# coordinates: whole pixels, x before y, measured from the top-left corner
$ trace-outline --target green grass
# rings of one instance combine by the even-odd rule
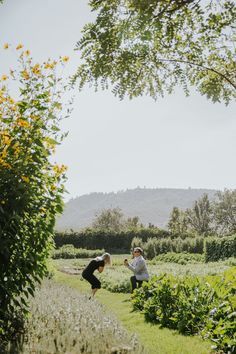
[[[108,292],[107,290],[102,289],[97,292],[96,299],[104,305],[108,312],[114,313],[126,329],[130,332],[136,333],[139,339],[146,349],[148,354],[207,354],[212,353],[210,343],[202,340],[198,337],[191,337],[183,336],[174,331],[167,329],[161,329],[158,325],[154,325],[145,322],[144,317],[141,313],[132,311],[132,307],[129,294],[113,293]],[[56,271],[54,279],[58,282],[69,286],[81,292],[90,292],[90,285],[86,282],[80,280],[80,276],[66,274]]]

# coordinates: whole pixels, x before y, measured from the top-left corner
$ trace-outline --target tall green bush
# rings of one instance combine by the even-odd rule
[[[231,236],[212,238],[207,238],[205,241],[205,250],[204,248],[205,260],[207,262],[212,262],[226,259],[230,257],[236,257],[236,235]]]
[[[57,166],[50,161],[56,145],[60,143],[63,137],[59,130],[59,122],[63,115],[61,97],[64,89],[56,75],[56,62],[49,61],[41,65],[33,62],[28,50],[24,51],[22,45],[18,45],[17,50],[21,51],[19,58],[20,70],[11,70],[9,74],[2,75],[0,83],[0,241],[1,245],[0,252],[0,339],[1,343],[8,337],[13,335],[19,325],[19,313],[26,313],[27,303],[27,297],[35,291],[35,281],[39,281],[44,275],[46,271],[45,261],[49,253],[52,240],[56,214],[62,211],[62,194],[64,190],[63,183],[65,179],[65,166]],[[8,87],[10,79],[17,80],[19,87],[19,93],[18,98],[13,98]],[[62,65],[69,58],[65,57],[59,60]],[[5,49],[10,46],[6,44]]]
[[[143,243],[142,239],[138,237],[134,237],[132,240],[131,245],[131,249],[134,249],[135,247],[139,247],[143,248]]]
[[[66,259],[85,258],[93,258],[102,254],[105,252],[104,249],[93,250],[89,250],[80,248],[76,248],[72,245],[65,245],[60,248],[61,249],[53,250],[52,254],[52,258],[55,259]]]
[[[151,259],[155,257],[160,254],[165,254],[171,252],[180,253],[184,252],[191,253],[197,253],[202,254],[204,249],[204,238],[200,237],[194,237],[196,238],[191,237],[183,239],[180,238],[172,239],[169,237],[165,238],[159,239],[156,238],[148,239],[148,241],[144,243],[143,244],[143,248],[145,252],[146,258]]]

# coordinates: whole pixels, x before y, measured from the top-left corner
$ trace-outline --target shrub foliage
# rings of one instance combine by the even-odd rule
[[[104,249],[93,250],[89,250],[80,248],[76,248],[72,245],[65,245],[60,248],[60,249],[52,251],[52,258],[55,259],[61,259],[59,258],[65,259],[84,258],[93,258],[105,252]]]
[[[226,237],[218,238],[210,238],[206,239],[205,244],[205,252],[204,250],[205,257],[205,261],[207,262],[211,262],[225,259],[231,257],[236,257],[236,235]]]
[[[62,194],[64,190],[63,183],[65,179],[65,166],[59,166],[52,163],[50,157],[54,151],[56,145],[60,143],[63,137],[59,130],[59,123],[64,113],[62,112],[61,95],[64,90],[56,74],[56,62],[49,61],[41,65],[33,62],[28,50],[24,51],[21,44],[16,47],[21,53],[19,57],[20,70],[11,70],[9,75],[2,75],[0,83],[0,238],[1,242],[0,255],[0,336],[3,341],[7,336],[12,336],[18,325],[17,319],[20,312],[25,312],[27,305],[26,298],[35,291],[35,282],[41,279],[46,272],[45,260],[48,255],[52,238],[56,214],[62,211]],[[17,81],[19,85],[18,100],[10,95],[9,84],[10,78]],[[60,58],[60,64],[64,65],[66,58]],[[5,44],[5,50],[9,45]]]
[[[143,287],[135,290],[133,297],[133,305],[135,309],[142,310],[146,319],[152,322],[157,323],[164,327],[175,329],[184,334],[201,334],[205,338],[211,339],[214,343],[214,349],[223,351],[225,353],[234,354],[236,349],[236,300],[235,296],[236,282],[236,269],[235,267],[230,270],[225,272],[224,276],[207,277],[202,279],[198,277],[175,277],[165,274],[158,277],[154,277],[148,283],[144,283]]]

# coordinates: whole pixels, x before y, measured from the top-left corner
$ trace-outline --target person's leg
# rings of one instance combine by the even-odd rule
[[[101,288],[101,282],[92,274],[91,274],[88,276],[89,275],[83,276],[91,285],[92,292],[92,296],[94,296],[97,291],[97,290]]]
[[[97,291],[97,290],[101,288],[101,283],[93,274],[91,278],[92,292],[92,296],[94,296]]]
[[[92,296],[94,296],[98,289],[96,288],[93,289],[92,287]]]
[[[138,287],[141,287],[143,282],[142,280],[137,280]]]
[[[132,294],[134,290],[135,289],[137,288],[137,280],[135,276],[131,276],[130,280],[131,282],[131,290]]]

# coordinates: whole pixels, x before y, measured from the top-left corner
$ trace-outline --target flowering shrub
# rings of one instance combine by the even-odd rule
[[[0,238],[1,242],[0,257],[0,336],[1,342],[17,332],[19,313],[25,313],[27,309],[27,297],[34,293],[35,281],[39,281],[46,272],[45,260],[48,255],[52,238],[56,214],[62,212],[62,194],[64,190],[63,183],[65,179],[66,166],[51,163],[51,157],[55,150],[56,145],[60,144],[64,136],[59,130],[59,121],[69,113],[70,108],[65,113],[62,109],[62,95],[66,88],[63,84],[62,79],[57,77],[56,66],[63,66],[69,57],[60,58],[58,62],[50,60],[42,64],[34,63],[29,51],[24,49],[22,44],[19,44],[16,49],[19,53],[19,67],[0,77]],[[15,81],[18,91],[14,98],[10,92],[10,81]],[[5,43],[4,48],[8,49],[9,45]]]

